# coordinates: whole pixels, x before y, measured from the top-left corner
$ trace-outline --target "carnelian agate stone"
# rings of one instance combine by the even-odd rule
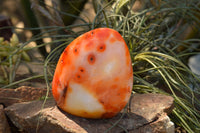
[[[120,34],[116,31],[112,29],[106,28],[97,28],[99,29],[92,30],[80,36],[70,43],[63,52],[58,62],[53,79],[52,86],[53,95],[56,101],[58,106],[63,110],[71,114],[82,117],[89,118],[110,118],[114,116],[124,108],[128,101],[130,97],[132,88],[133,80],[133,74],[130,55],[128,48],[124,40]]]

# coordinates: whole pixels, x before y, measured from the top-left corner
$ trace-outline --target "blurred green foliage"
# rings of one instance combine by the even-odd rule
[[[51,1],[52,3],[52,7],[47,4],[44,0],[37,1],[25,0],[21,0],[21,4],[23,8],[26,19],[26,20],[28,23],[28,27],[33,28],[37,28],[33,30],[30,31],[33,33],[33,36],[37,36],[39,34],[43,34],[41,33],[46,31],[44,30],[39,29],[36,27],[49,26],[55,25],[64,27],[69,25],[73,23],[76,19],[79,14],[82,10],[87,0],[77,0],[73,1],[69,0],[65,0]],[[38,47],[40,52],[44,57],[45,58],[47,57],[48,53],[45,48],[45,46],[40,46]],[[69,33],[67,30],[61,29],[57,31],[54,31],[58,34],[67,34]],[[43,42],[42,38],[40,39],[35,40],[37,45],[41,45]],[[60,45],[58,42],[57,44],[51,45],[51,50],[52,50],[59,45]],[[51,38],[54,39],[56,38]]]
[[[0,71],[3,73],[0,76],[0,84],[5,84],[12,83],[14,81],[15,77],[16,71],[18,68],[21,60],[29,61],[31,60],[29,56],[24,49],[20,50],[21,51],[16,52],[22,44],[23,43],[20,43],[16,34],[13,34],[10,40],[11,41],[4,40],[4,38],[0,37]],[[12,53],[17,52],[14,54]]]

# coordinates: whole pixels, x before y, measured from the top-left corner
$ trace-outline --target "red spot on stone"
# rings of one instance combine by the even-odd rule
[[[105,51],[106,47],[106,45],[105,44],[101,44],[97,47],[97,51],[101,52]]]
[[[86,33],[84,37],[86,37],[83,39],[91,39],[89,38],[93,37],[94,33],[94,31],[89,31],[91,32]]]
[[[79,83],[82,82],[82,78],[83,79],[80,73],[77,73],[73,76],[75,76],[74,79],[74,81]]]
[[[79,50],[76,46],[73,50],[73,52],[76,56],[77,55],[79,54]]]
[[[78,73],[76,76],[79,80],[81,77]]]
[[[68,54],[68,50],[66,48],[63,53],[66,55]]]
[[[65,66],[67,63],[67,65],[71,64],[71,60],[68,55],[64,54],[63,53],[59,61],[60,67],[60,69],[64,68],[61,66]]]
[[[91,65],[95,63],[96,58],[94,54],[89,54],[88,57],[88,61],[90,65],[91,63]]]
[[[82,73],[86,72],[84,71],[86,70],[82,67],[79,67],[79,71]]]

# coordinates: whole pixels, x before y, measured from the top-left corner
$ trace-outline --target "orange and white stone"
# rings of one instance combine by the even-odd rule
[[[133,82],[133,74],[131,62],[131,59],[128,48],[124,40],[120,34],[116,31],[112,29],[106,28],[97,28],[99,29],[92,30],[80,36],[70,43],[63,52],[59,60],[55,71],[53,80],[52,85],[52,89],[53,95],[56,101],[58,106],[63,110],[71,114],[82,117],[89,118],[110,118],[114,116],[123,109],[128,102],[131,94]]]

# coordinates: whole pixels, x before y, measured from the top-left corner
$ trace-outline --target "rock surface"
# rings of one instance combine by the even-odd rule
[[[63,133],[67,132],[74,133],[82,133],[86,132],[91,133],[99,133],[106,132],[116,133],[125,132],[125,131],[134,133],[141,132],[139,133],[153,132],[174,133],[174,125],[169,119],[167,115],[172,111],[173,107],[173,97],[157,94],[134,94],[131,100],[129,109],[125,111],[110,119],[87,119],[73,116],[60,110],[56,105],[53,99],[49,99],[45,104],[44,108],[42,110],[43,101],[38,101],[19,103],[14,104],[10,106],[5,109],[6,113],[11,120],[18,128],[26,131],[30,133],[35,133],[37,128],[38,133],[42,133],[46,132],[51,133]]]
[[[47,89],[36,88],[32,87],[25,86],[21,86],[21,87],[14,89],[4,89],[0,88],[0,103],[7,107],[8,106],[9,106],[15,103],[25,102],[28,101],[37,100],[45,96],[46,94]]]
[[[3,108],[3,105],[0,104],[0,133],[11,133],[10,128],[7,121]]]

